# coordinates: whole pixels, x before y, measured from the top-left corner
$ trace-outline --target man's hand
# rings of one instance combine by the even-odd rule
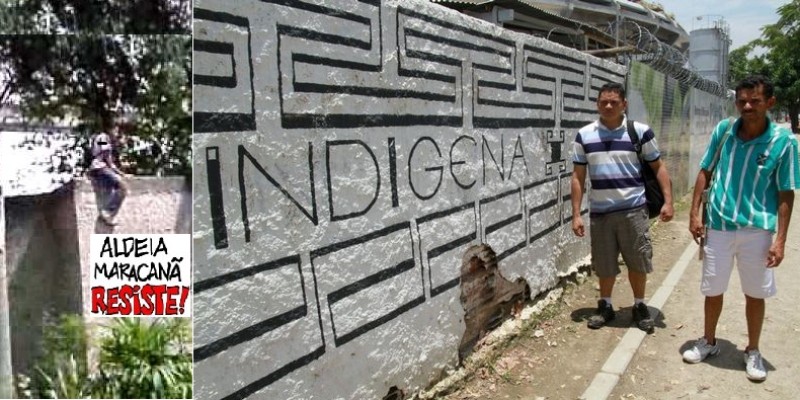
[[[782,261],[784,257],[784,245],[775,241],[771,246],[768,252],[767,263],[767,268],[771,268],[778,267]]]
[[[585,228],[584,223],[581,216],[578,216],[572,219],[572,229],[575,235],[579,237],[584,237],[585,235]]]
[[[694,240],[698,245],[701,244],[701,240],[705,237],[705,228],[701,220],[701,218],[693,213],[690,213],[690,217],[689,230]]]
[[[670,203],[665,203],[662,207],[660,211],[660,220],[663,222],[668,222],[673,219],[674,213],[674,209],[672,204]]]

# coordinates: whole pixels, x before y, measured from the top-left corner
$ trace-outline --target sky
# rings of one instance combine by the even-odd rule
[[[661,3],[666,11],[672,13],[680,25],[688,32],[697,29],[713,27],[712,22],[722,16],[729,26],[732,43],[730,49],[733,50],[761,36],[760,27],[777,22],[779,18],[777,8],[791,0],[655,0]],[[699,21],[697,17],[703,17]]]

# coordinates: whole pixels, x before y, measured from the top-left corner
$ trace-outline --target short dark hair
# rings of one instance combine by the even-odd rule
[[[762,90],[764,95],[767,99],[773,97],[774,93],[774,87],[771,81],[766,77],[762,75],[751,75],[746,77],[739,82],[735,88],[735,94],[738,98],[738,94],[741,89],[754,89],[758,87],[758,86],[762,86]]]
[[[623,85],[619,83],[614,82],[610,82],[605,84],[599,89],[598,94],[598,99],[603,92],[615,92],[619,94],[622,100],[626,100],[626,91]]]

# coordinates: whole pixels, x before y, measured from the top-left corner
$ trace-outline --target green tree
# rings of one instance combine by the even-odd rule
[[[73,119],[81,122],[75,129],[85,143],[91,134],[100,131],[112,132],[114,126],[124,125],[124,135],[135,136],[150,144],[155,151],[143,154],[129,146],[121,146],[125,156],[132,163],[129,172],[146,175],[162,172],[190,176],[191,100],[191,43],[188,0],[16,0],[0,13],[0,32],[10,33],[0,37],[0,101],[0,106],[14,99],[30,122],[47,122],[60,119]]]
[[[126,133],[156,144],[159,154],[138,154],[130,147],[123,146],[133,164],[130,172],[140,174],[152,174],[160,170],[174,174],[190,175],[190,155],[191,119],[189,111],[191,100],[190,74],[191,68],[190,37],[185,35],[16,35],[0,37],[0,64],[5,64],[13,73],[7,83],[18,97],[22,111],[31,120],[44,122],[64,118],[73,118],[81,122],[77,129],[85,138],[97,131],[109,132],[124,119],[128,128]]]
[[[78,33],[163,34],[190,34],[190,0],[3,0],[3,7],[0,13],[0,33],[10,34],[53,33]]]
[[[729,52],[729,78],[728,87],[732,88],[745,77],[752,74],[760,73],[760,67],[763,63],[763,57],[756,56],[751,58],[750,56],[756,46],[756,42],[754,41]]]
[[[800,0],[793,0],[779,7],[778,12],[780,18],[777,23],[765,26],[762,33],[762,45],[767,48],[766,58],[769,63],[769,74],[775,85],[778,102],[778,108],[787,112],[790,116],[792,131],[800,134],[798,127],[798,115],[800,111]]]
[[[800,113],[800,55],[800,9],[800,0],[793,0],[776,9],[780,17],[777,23],[762,27],[762,36],[746,45],[731,52],[729,56],[731,82],[734,84],[749,74],[761,74],[770,78],[774,84],[777,101],[776,109],[788,113],[790,118],[792,131],[798,134],[798,113]],[[764,54],[751,56],[752,51],[757,47],[765,49]]]

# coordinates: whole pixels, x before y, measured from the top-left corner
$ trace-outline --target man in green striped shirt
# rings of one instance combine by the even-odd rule
[[[735,90],[735,105],[741,116],[732,123],[727,120],[720,122],[712,134],[711,141],[702,160],[694,188],[689,229],[695,240],[702,245],[705,253],[701,291],[705,296],[705,312],[704,335],[694,343],[693,347],[682,354],[686,362],[695,363],[720,352],[715,338],[716,328],[723,306],[723,295],[726,290],[735,260],[746,302],[746,316],[748,331],[748,344],[744,352],[746,376],[753,381],[764,381],[767,375],[759,349],[759,343],[765,312],[765,299],[776,294],[773,268],[779,266],[784,257],[784,251],[794,198],[794,191],[800,184],[800,167],[798,163],[798,141],[791,132],[776,125],[766,114],[776,101],[772,83],[762,76],[750,76],[739,83]],[[701,219],[701,200],[704,189],[709,182],[707,218]]]

